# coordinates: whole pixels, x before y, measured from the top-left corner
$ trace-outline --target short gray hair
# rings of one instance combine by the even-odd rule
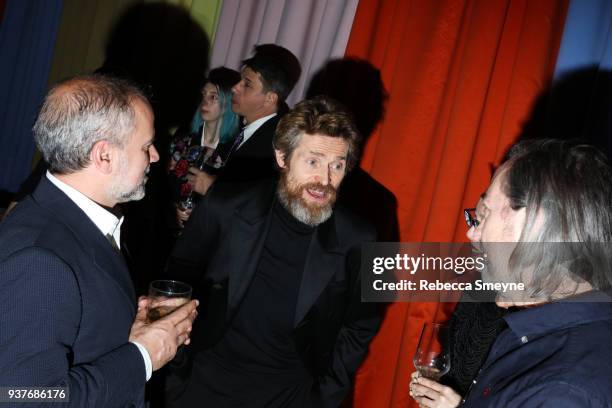
[[[134,124],[135,112],[131,103],[136,97],[148,103],[147,99],[137,87],[126,81],[108,76],[96,75],[82,75],[63,81],[50,90],[45,99],[33,128],[35,142],[52,172],[63,174],[73,173],[86,167],[89,163],[89,155],[95,143],[104,140],[123,148],[129,140]]]

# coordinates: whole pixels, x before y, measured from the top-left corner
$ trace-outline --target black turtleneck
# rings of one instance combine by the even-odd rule
[[[297,301],[308,249],[315,229],[296,220],[278,201],[273,207],[269,230],[264,245],[253,279],[226,334],[208,355],[211,363],[220,367],[224,374],[212,379],[216,384],[210,384],[219,395],[227,382],[231,382],[233,389],[238,384],[248,387],[256,387],[262,400],[272,401],[285,400],[284,396],[274,394],[287,387],[302,383],[308,379],[308,374],[298,354],[292,337]],[[270,406],[278,406],[270,401]]]

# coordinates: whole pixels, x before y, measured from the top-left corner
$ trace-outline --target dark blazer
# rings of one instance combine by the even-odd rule
[[[264,122],[242,146],[231,154],[226,164],[219,174],[218,181],[230,181],[237,182],[252,181],[276,177],[277,173],[272,142],[277,125],[284,113],[281,111],[275,116]],[[225,146],[226,149],[232,146]]]
[[[312,391],[312,407],[338,407],[350,389],[355,372],[366,355],[369,343],[378,329],[380,318],[376,304],[360,302],[360,278],[361,244],[376,239],[373,227],[341,209],[336,209],[332,217],[316,229],[308,252],[297,302],[293,333],[296,348],[306,366],[312,374],[315,384]],[[236,312],[255,273],[269,227],[276,188],[276,182],[265,181],[247,186],[234,184],[230,185],[218,184],[204,199],[192,215],[172,254],[169,265],[169,272],[173,277],[190,282],[201,303],[199,321],[195,324],[190,349],[194,354],[210,347],[220,340]]]
[[[35,191],[19,203],[0,227],[0,386],[56,386],[69,387],[70,407],[119,407],[144,406],[145,367],[142,356],[136,346],[127,341],[136,311],[135,293],[125,263],[100,231],[79,207],[44,176]]]

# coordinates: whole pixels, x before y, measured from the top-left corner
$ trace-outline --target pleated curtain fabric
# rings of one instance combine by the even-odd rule
[[[471,0],[360,0],[345,55],[364,58],[381,70],[382,78],[389,95],[385,118],[366,146],[362,167],[397,196],[400,239],[405,242],[461,242],[466,240],[462,208],[473,207],[488,184],[493,168],[499,163],[508,147],[516,140],[536,98],[552,76],[567,9],[567,1],[547,0],[507,0],[493,1]],[[439,303],[395,303],[388,308],[381,330],[371,345],[370,354],[358,373],[352,406],[367,408],[417,406],[408,394],[409,376],[414,370],[412,359],[423,322],[447,318],[454,305]]]
[[[4,5],[2,22],[0,28],[0,191],[16,192],[20,185],[32,170],[32,159],[35,148],[31,129],[46,91],[47,81],[63,6],[63,0],[35,1],[8,0]]]

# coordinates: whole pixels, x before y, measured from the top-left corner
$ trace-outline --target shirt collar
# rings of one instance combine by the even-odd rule
[[[215,149],[219,143],[219,139],[217,136],[216,140],[205,140],[205,121],[204,123],[200,128],[199,136],[200,138],[200,146],[206,147],[210,147],[211,149]],[[218,132],[217,135],[218,137]]]
[[[519,338],[539,337],[548,333],[558,331],[568,327],[572,327],[581,324],[602,320],[612,320],[612,296],[599,291],[591,291],[569,298],[523,309],[507,314],[504,318],[510,330]]]
[[[71,186],[63,182],[47,171],[46,176],[53,184],[63,192],[77,205],[105,236],[111,234],[119,247],[120,244],[120,233],[121,227],[124,217],[118,218],[113,214]]]
[[[278,114],[274,113],[269,115],[262,117],[252,122],[244,127],[242,131],[244,135],[243,141],[239,147],[243,145],[257,130],[260,127],[268,120],[272,118]]]

